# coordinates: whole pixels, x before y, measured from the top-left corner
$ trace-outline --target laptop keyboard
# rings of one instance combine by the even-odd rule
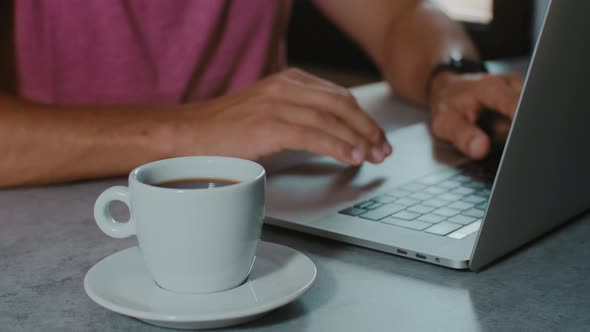
[[[359,218],[359,220],[367,220],[429,233],[454,239],[461,239],[478,231],[488,202],[496,167],[482,166],[481,162],[470,162],[457,169],[443,171],[431,174],[412,182],[396,188],[386,193],[342,210],[339,213]]]

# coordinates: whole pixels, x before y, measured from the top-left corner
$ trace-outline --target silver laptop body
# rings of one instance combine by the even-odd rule
[[[590,208],[590,44],[586,41],[590,28],[586,17],[590,10],[590,1],[584,0],[552,1],[528,72],[523,92],[507,143],[497,163],[474,164],[460,156],[448,145],[433,139],[425,122],[387,132],[395,153],[381,165],[364,165],[359,168],[348,167],[325,157],[317,157],[272,175],[268,179],[268,196],[267,223],[451,268],[477,270]]]

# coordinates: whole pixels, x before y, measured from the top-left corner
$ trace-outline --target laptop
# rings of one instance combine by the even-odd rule
[[[394,153],[383,164],[349,167],[326,157],[314,157],[268,177],[268,194],[267,223],[450,268],[478,270],[589,209],[590,204],[590,43],[586,42],[590,26],[587,16],[590,11],[590,1],[584,0],[552,1],[548,10],[543,29],[526,76],[525,85],[505,146],[482,163],[469,161],[457,153],[452,147],[433,138],[426,121],[388,132],[387,136],[394,147]]]

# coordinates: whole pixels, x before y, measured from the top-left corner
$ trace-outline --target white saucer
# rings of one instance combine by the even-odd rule
[[[293,301],[309,289],[316,279],[317,271],[313,262],[306,256],[290,248],[281,245],[260,241],[258,246],[256,259],[249,277],[241,286],[222,292],[205,294],[188,294],[169,292],[156,285],[145,266],[138,247],[132,247],[114,254],[102,260],[90,269],[85,277],[84,286],[89,297],[99,305],[115,312],[142,320],[151,324],[166,327],[184,329],[199,329],[223,327],[243,323],[257,318],[270,311]]]

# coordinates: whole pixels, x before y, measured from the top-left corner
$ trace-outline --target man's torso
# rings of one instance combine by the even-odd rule
[[[12,58],[7,52],[3,56],[4,72],[12,71],[18,75],[2,75],[14,82],[18,76],[20,97],[38,102],[55,104],[174,103],[188,102],[218,96],[251,83],[261,77],[279,69],[284,61],[283,36],[290,5],[287,1],[264,0],[236,1],[197,1],[183,0],[150,2],[129,0],[97,1],[68,1],[18,0],[13,10],[2,10],[3,15],[14,12],[14,24],[4,23],[4,33],[14,39],[3,38],[3,42],[14,47],[1,48],[5,50],[13,49],[18,58],[17,65],[6,60]]]

